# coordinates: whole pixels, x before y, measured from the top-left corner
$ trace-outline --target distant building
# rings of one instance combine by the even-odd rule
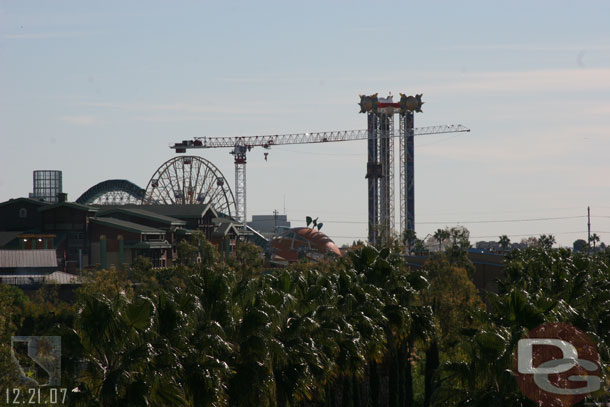
[[[502,251],[504,250],[497,241],[479,241],[475,243],[475,248],[483,251],[492,252],[497,252]]]
[[[497,283],[503,279],[504,275],[505,253],[485,253],[477,252],[475,248],[468,251],[468,257],[475,267],[475,271],[471,277],[472,281],[487,302],[487,293],[498,293],[498,288]],[[424,255],[409,255],[405,257],[407,264],[418,269],[424,267],[425,262],[430,258],[430,254]]]
[[[6,284],[18,286],[27,293],[31,293],[45,284],[54,284],[58,289],[58,297],[67,302],[75,297],[73,290],[81,284],[79,277],[72,274],[66,273],[58,270],[58,258],[55,250],[49,249],[33,249],[27,250],[22,249],[18,250],[0,250],[0,284]]]
[[[56,235],[54,246],[58,254],[60,269],[69,272],[76,272],[89,264],[90,254],[90,220],[97,214],[98,208],[64,201],[65,197],[63,195],[60,202],[40,208],[41,220],[40,231],[44,234],[51,234]]]
[[[257,231],[267,238],[271,238],[281,232],[287,229],[290,229],[291,225],[287,219],[287,215],[281,215],[276,213],[272,215],[252,215],[252,221],[247,223],[249,227]]]
[[[29,198],[18,198],[9,200],[0,204],[0,231],[18,231],[23,232],[32,231],[40,227],[40,223],[41,219],[39,209],[50,205],[45,202]]]
[[[512,242],[508,244],[506,248],[502,248],[498,241],[480,241],[475,243],[475,248],[482,252],[508,252],[519,249],[525,249],[529,247],[533,245],[529,242],[523,241],[519,243],[517,242]]]

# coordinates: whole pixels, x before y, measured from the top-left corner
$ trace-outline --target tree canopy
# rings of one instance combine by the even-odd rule
[[[17,288],[0,285],[0,366],[6,374],[0,378],[3,387],[18,384],[8,345],[12,335],[61,335],[63,344],[62,387],[70,388],[69,406],[353,406],[525,406],[532,405],[520,392],[512,375],[515,344],[526,332],[544,322],[567,322],[590,335],[600,351],[606,388],[610,355],[610,255],[605,252],[592,254],[545,246],[510,252],[498,293],[485,293],[485,302],[471,280],[472,265],[466,256],[467,238],[457,229],[446,238],[450,244],[446,252],[432,255],[422,269],[407,267],[399,244],[380,248],[357,244],[345,256],[316,263],[301,262],[284,268],[264,270],[262,251],[247,244],[238,246],[233,258],[222,260],[203,236],[195,236],[180,249],[181,264],[168,269],[153,269],[149,262],[138,260],[130,270],[111,269],[90,274],[72,304],[62,303],[50,287],[44,295],[26,296]]]

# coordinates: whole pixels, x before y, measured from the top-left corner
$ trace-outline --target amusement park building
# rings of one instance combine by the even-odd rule
[[[13,199],[0,204],[0,249],[12,249],[29,250],[52,249],[56,252],[59,270],[75,273],[87,267],[106,267],[130,264],[139,256],[148,257],[156,268],[170,266],[177,260],[177,246],[180,240],[199,230],[223,253],[231,253],[237,241],[244,238],[245,234],[237,222],[220,214],[211,205],[141,205],[101,206],[85,205],[65,201],[65,194],[57,204],[51,204],[27,198]]]

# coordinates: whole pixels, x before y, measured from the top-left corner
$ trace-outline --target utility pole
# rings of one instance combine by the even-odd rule
[[[274,233],[277,233],[277,221],[278,211],[276,210],[273,211],[274,217]]]
[[[587,206],[587,242],[589,245],[590,248],[591,246],[591,207]]]

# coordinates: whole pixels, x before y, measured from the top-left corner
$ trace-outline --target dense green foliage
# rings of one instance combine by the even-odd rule
[[[345,257],[317,263],[299,263],[284,269],[263,270],[262,252],[249,245],[238,247],[234,257],[222,262],[212,246],[203,240],[180,246],[181,265],[167,269],[154,269],[143,259],[127,271],[109,270],[93,273],[81,289],[73,306],[61,302],[52,288],[29,299],[19,290],[0,285],[0,369],[8,373],[0,377],[1,388],[16,386],[7,347],[11,335],[62,335],[62,386],[72,390],[67,401],[74,406],[391,406],[532,406],[520,393],[511,372],[516,341],[541,322],[569,322],[586,332],[596,341],[604,364],[610,361],[610,285],[608,256],[539,248],[511,253],[498,294],[488,294],[486,308],[471,280],[473,269],[458,238],[447,252],[430,257],[423,270],[409,270],[398,248],[355,247]]]
[[[567,249],[551,249],[547,246],[514,252],[508,257],[505,271],[506,277],[499,285],[499,294],[489,294],[490,305],[487,312],[477,315],[482,325],[476,330],[464,330],[459,346],[467,356],[462,360],[450,360],[441,366],[442,387],[435,394],[438,405],[481,406],[497,405],[504,406],[528,406],[535,405],[522,396],[513,377],[514,353],[517,342],[530,330],[543,323],[562,322],[571,324],[588,334],[595,342],[600,354],[604,381],[601,390],[592,396],[594,400],[607,397],[610,354],[610,256],[603,254],[592,256],[581,253],[573,253]]]

